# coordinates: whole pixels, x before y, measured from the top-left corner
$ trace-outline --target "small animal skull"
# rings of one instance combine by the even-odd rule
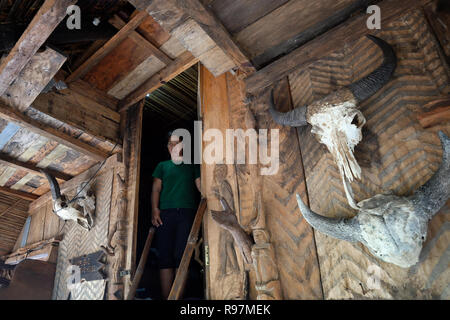
[[[359,213],[352,219],[335,219],[322,216],[317,214],[308,208],[297,193],[298,205],[306,221],[313,227],[323,233],[335,238],[352,242],[361,242],[376,256],[382,260],[406,268],[412,266],[418,262],[423,243],[426,239],[428,222],[445,204],[450,194],[450,140],[444,133],[439,133],[443,148],[443,159],[440,167],[430,180],[408,197],[401,197],[391,194],[380,194],[358,203]]]
[[[41,170],[46,176],[49,182],[51,190],[53,205],[53,212],[65,221],[70,220],[74,221],[84,228],[90,230],[93,226],[93,214],[95,210],[95,196],[86,184],[85,182],[77,188],[77,197],[71,200],[68,200],[67,196],[61,194],[59,185],[54,176],[53,176],[45,170]]]

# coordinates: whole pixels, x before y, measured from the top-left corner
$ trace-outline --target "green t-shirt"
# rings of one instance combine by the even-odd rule
[[[199,165],[187,164],[182,163],[178,165],[174,164],[172,160],[168,160],[159,163],[154,171],[152,176],[162,180],[162,189],[160,195],[159,209],[182,208],[196,208],[196,192],[195,180],[200,177],[200,169]]]

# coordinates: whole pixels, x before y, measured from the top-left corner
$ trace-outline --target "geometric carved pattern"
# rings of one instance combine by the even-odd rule
[[[393,46],[398,58],[398,65],[392,80],[375,95],[360,105],[360,109],[368,121],[363,130],[363,139],[356,149],[356,157],[362,168],[362,180],[352,183],[355,200],[360,201],[390,190],[399,195],[408,195],[430,178],[440,165],[442,153],[441,145],[436,133],[439,129],[450,135],[449,123],[423,130],[415,115],[422,110],[424,105],[448,93],[449,81],[434,38],[421,11],[417,10],[407,14],[391,24],[384,26],[377,35]],[[448,266],[450,257],[449,202],[429,224],[427,239],[422,251],[419,263],[407,270],[374,258],[364,246],[334,239],[316,231],[315,235],[325,299],[367,298],[406,299],[450,299],[450,270]],[[357,43],[320,60],[300,71],[291,74],[289,78],[294,106],[306,105],[326,95],[338,88],[359,79],[374,70],[382,61],[382,52],[369,40],[363,37]],[[342,216],[351,217],[356,213],[348,206],[338,170],[329,152],[311,133],[310,126],[300,129],[300,141],[311,209],[323,215],[333,217]],[[377,288],[377,277],[381,280]]]
[[[82,228],[73,221],[68,221],[64,227],[64,239],[60,242],[53,295],[53,300],[67,300],[70,291],[67,287],[68,274],[67,269],[70,265],[69,259],[96,252],[100,250],[102,245],[106,246],[108,239],[108,235],[111,204],[111,197],[113,181],[113,169],[97,176],[92,184],[92,188],[95,192],[96,202],[96,209],[94,219],[94,227],[89,231]],[[75,285],[72,291],[71,299],[82,300],[103,300],[106,283],[105,279],[96,281],[86,282]],[[69,193],[70,198],[75,195],[76,189]]]

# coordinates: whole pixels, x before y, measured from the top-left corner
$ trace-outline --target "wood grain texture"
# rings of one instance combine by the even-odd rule
[[[24,67],[15,80],[0,98],[3,102],[21,111],[23,111],[27,109],[55,75],[67,59],[65,56],[50,48],[46,48],[45,51],[36,53]]]
[[[368,30],[366,25],[367,19],[366,13],[351,18],[347,21],[334,28],[295,50],[255,73],[251,75],[246,79],[247,89],[249,93],[254,93],[263,88],[267,87],[286,76],[290,73],[299,68],[303,68],[316,61],[322,57],[333,52],[344,44],[350,44],[357,40],[362,36],[369,33],[373,33],[373,30]],[[378,4],[383,15],[381,25],[385,25],[404,13],[419,7],[424,3],[420,0],[402,1],[392,0],[384,0]]]
[[[7,89],[25,66],[50,35],[53,31],[66,15],[66,11],[68,6],[77,2],[73,0],[65,0],[61,1],[53,0],[46,0],[38,11],[29,25],[7,57],[1,62],[0,69],[0,95],[3,95]]]
[[[70,75],[65,80],[70,83],[84,76],[96,65],[106,56],[127,38],[148,16],[147,12],[143,11],[134,17],[118,32],[106,43],[89,58],[79,67]]]
[[[213,0],[208,6],[213,10],[215,14],[221,21],[230,33],[234,35],[246,27],[252,24],[289,1],[290,0],[243,0],[239,1],[229,0]]]
[[[141,149],[144,103],[142,101],[127,110],[126,119],[126,129],[124,137],[124,164],[127,169],[126,176],[127,195],[126,198],[127,205],[126,220],[128,222],[125,264],[125,269],[135,271],[136,265],[137,230],[139,207],[140,168],[141,158]],[[130,281],[124,281],[124,297],[128,296],[131,284]]]
[[[108,94],[112,95],[118,99],[122,99],[139,87],[143,82],[164,68],[166,65],[154,56],[150,56],[134,69],[129,72],[126,77],[109,89]]]
[[[363,139],[356,151],[356,157],[362,167],[362,180],[352,185],[356,200],[360,201],[390,190],[399,195],[408,195],[430,178],[437,169],[441,161],[442,150],[436,133],[439,129],[449,134],[449,123],[443,123],[427,130],[421,127],[416,116],[426,104],[440,97],[449,81],[435,42],[421,10],[416,10],[399,16],[394,22],[386,25],[377,35],[392,44],[398,58],[398,66],[392,80],[375,95],[361,104],[361,110],[368,121],[363,131]],[[448,244],[449,239],[448,224],[448,204],[429,223],[427,240],[423,248],[418,264],[406,270],[374,258],[362,244],[351,244],[315,232],[325,299],[449,299]],[[307,68],[299,70],[289,76],[295,106],[307,104],[330,93],[338,87],[348,84],[366,75],[378,66],[382,59],[381,53],[367,38],[361,38],[353,45],[345,47],[321,59]],[[337,217],[352,217],[355,213],[347,204],[339,173],[330,154],[312,135],[307,127],[300,132],[301,144],[311,209],[323,215]],[[380,288],[370,286],[376,271],[380,280]]]
[[[212,218],[209,210],[222,210],[218,200],[216,191],[225,197],[230,206],[235,208],[237,217],[240,217],[239,210],[238,193],[235,170],[233,165],[217,164],[204,164],[202,165],[201,182],[203,194],[208,199],[208,211],[204,220],[204,239],[209,255],[209,264],[206,268],[207,295],[209,299],[241,300],[248,298],[246,269],[242,257],[229,232],[221,228]],[[216,78],[204,67],[200,66],[200,97],[204,131],[211,128],[220,130],[224,135],[226,129],[230,128],[230,116],[227,93],[227,87],[226,74]],[[203,141],[203,150],[212,142]],[[229,186],[231,190],[222,187]]]
[[[313,1],[305,0],[292,0],[271,12],[235,35],[236,41],[249,53],[251,58],[259,55],[263,53],[267,50],[278,45],[304,31],[321,21],[325,21],[334,14],[339,11],[352,4],[353,0],[340,0],[331,2],[326,0]]]
[[[0,114],[8,121],[16,123],[25,128],[40,135],[56,141],[69,147],[96,160],[103,160],[108,156],[103,152],[80,141],[64,133],[46,125],[17,111],[11,107],[0,102]]]

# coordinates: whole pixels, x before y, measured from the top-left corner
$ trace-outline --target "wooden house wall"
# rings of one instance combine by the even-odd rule
[[[96,210],[94,216],[94,227],[89,231],[85,230],[72,221],[65,222],[53,213],[51,197],[47,194],[34,203],[30,212],[31,221],[26,239],[26,245],[57,237],[63,238],[59,245],[53,299],[67,299],[69,292],[67,286],[67,275],[66,271],[69,264],[69,259],[102,250],[101,246],[107,246],[117,227],[118,214],[123,214],[118,211],[119,199],[118,198],[121,193],[121,187],[118,174],[125,172],[123,164],[117,160],[117,155],[108,159],[92,181],[92,189],[96,197]],[[106,281],[95,281],[75,289],[72,293],[72,299],[103,299],[106,287]],[[68,182],[67,187],[62,186],[62,192],[71,198],[76,194],[76,190],[79,184],[89,180],[97,171],[100,165],[100,163]],[[118,271],[115,257],[108,257],[108,275]],[[13,250],[20,248],[24,230],[23,228]],[[114,297],[112,290],[109,298]]]
[[[392,80],[374,96],[361,104],[361,110],[367,120],[363,133],[363,139],[357,148],[356,155],[362,168],[362,180],[352,184],[357,202],[390,190],[399,195],[409,195],[431,177],[441,163],[442,149],[437,135],[438,129],[450,134],[450,126],[448,122],[424,130],[418,122],[417,115],[425,110],[426,104],[448,94],[450,81],[444,60],[440,59],[439,48],[421,10],[414,10],[386,26],[377,35],[393,45],[398,58],[398,66]],[[450,299],[448,288],[450,281],[448,253],[449,234],[448,229],[448,217],[449,209],[448,204],[429,223],[427,240],[424,244],[419,263],[407,270],[376,259],[360,244],[352,244],[334,239],[317,232],[315,234],[321,270],[325,299],[365,298],[422,299]],[[381,51],[366,38],[362,38],[353,45],[344,48],[289,76],[294,105],[304,105],[324,96],[340,86],[346,85],[366,75],[383,61]],[[339,173],[329,152],[310,133],[309,128],[305,128],[300,135],[307,185],[311,208],[321,214],[334,217],[352,217],[355,213],[347,204]],[[374,288],[370,285],[375,276],[380,278],[380,289]]]
[[[374,258],[362,244],[352,244],[332,238],[311,229],[305,222],[294,199],[296,192],[309,202],[312,209],[326,216],[352,217],[355,213],[347,204],[339,173],[329,152],[310,133],[310,126],[297,130],[276,125],[270,118],[268,111],[269,90],[265,90],[249,107],[243,105],[244,96],[239,81],[229,73],[214,79],[204,68],[201,72],[200,91],[204,129],[245,128],[253,121],[255,128],[280,129],[280,170],[276,175],[260,178],[252,168],[235,165],[219,166],[203,165],[202,184],[208,198],[208,208],[220,211],[220,207],[215,199],[214,188],[220,192],[224,180],[231,188],[239,221],[250,234],[249,223],[254,215],[255,192],[262,192],[262,201],[271,243],[275,250],[277,271],[284,299],[345,299],[349,298],[414,299],[448,299],[450,278],[448,264],[448,203],[429,223],[427,240],[423,248],[419,263],[407,270]],[[357,202],[389,190],[401,195],[408,195],[427,180],[437,169],[441,161],[442,152],[437,133],[438,129],[450,134],[450,125],[446,123],[423,130],[416,117],[428,103],[449,94],[448,66],[441,56],[440,49],[421,9],[403,15],[382,29],[377,35],[393,45],[398,57],[398,66],[393,78],[381,91],[361,105],[361,110],[367,119],[362,141],[357,148],[356,156],[363,170],[362,180],[352,184]],[[274,85],[277,105],[283,111],[309,103],[368,74],[382,62],[382,53],[370,40],[362,38],[355,43],[348,45],[300,70],[296,70]],[[209,260],[207,280],[209,298],[225,299],[258,296],[255,288],[256,278],[252,267],[243,263],[238,249],[210,217],[205,215],[205,238]],[[380,280],[380,288],[372,287],[377,276]]]
[[[266,267],[262,273],[268,272],[271,276],[262,283],[257,283],[258,279],[264,278],[265,274],[256,274],[251,265],[244,265],[240,252],[229,233],[221,229],[207,213],[205,220],[205,242],[208,247],[210,265],[206,277],[209,299],[256,299],[258,295],[254,284],[263,286],[270,282],[279,282],[281,286],[281,293],[277,298],[292,299],[322,299],[319,269],[312,230],[303,220],[298,212],[295,197],[296,192],[305,195],[305,185],[298,142],[294,129],[277,126],[267,115],[267,110],[259,105],[252,110],[243,104],[243,83],[229,73],[215,78],[202,66],[200,84],[201,106],[203,117],[203,131],[212,128],[219,129],[225,137],[225,129],[236,128],[279,129],[280,148],[280,159],[290,159],[286,162],[281,162],[277,175],[261,177],[257,165],[214,165],[202,164],[202,187],[208,199],[208,208],[214,210],[222,210],[216,199],[216,191],[223,196],[227,194],[226,189],[231,187],[233,199],[226,199],[230,204],[233,200],[238,219],[247,232],[252,232],[252,227],[258,214],[255,208],[260,194],[262,202],[261,214],[265,220],[265,229],[270,236],[270,244],[274,249],[275,256],[272,267]],[[288,111],[292,106],[290,100],[288,83],[284,82],[277,87],[283,108]],[[204,141],[204,149],[210,144]]]

